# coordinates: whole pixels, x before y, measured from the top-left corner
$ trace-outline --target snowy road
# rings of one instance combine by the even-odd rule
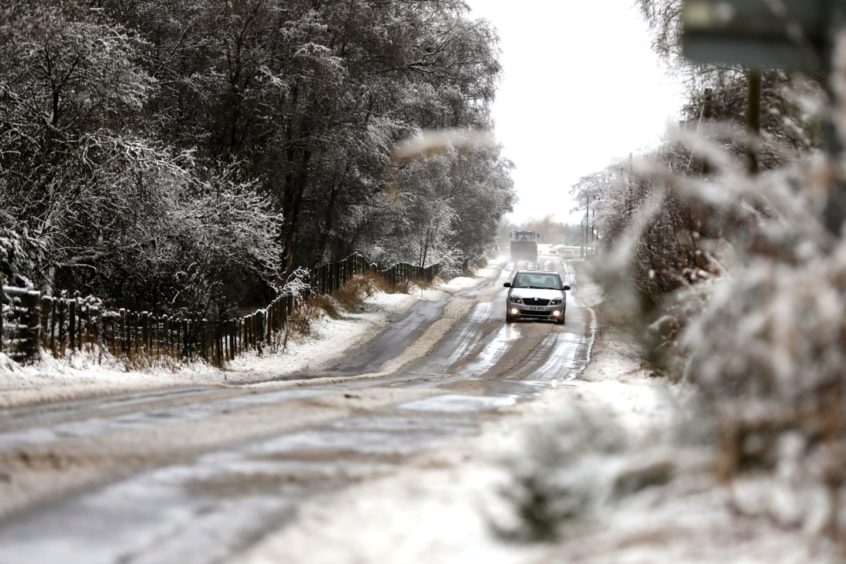
[[[327,372],[293,374],[256,386],[205,387],[129,394],[104,400],[50,404],[37,408],[7,410],[0,422],[0,512],[0,563],[89,562],[215,562],[225,560],[296,518],[298,505],[311,497],[390,473],[415,455],[473,435],[482,423],[500,415],[499,409],[525,400],[552,385],[569,385],[588,363],[596,322],[590,309],[579,307],[577,281],[568,306],[566,326],[538,323],[504,324],[505,291],[500,284],[512,274],[507,268],[494,280],[453,297],[451,302],[422,302],[373,340],[352,351]],[[575,282],[569,263],[560,266],[565,280]],[[453,311],[464,313],[446,321]],[[461,301],[468,307],[451,307]]]

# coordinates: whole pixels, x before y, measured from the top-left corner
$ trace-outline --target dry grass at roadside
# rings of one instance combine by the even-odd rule
[[[384,277],[371,273],[367,273],[353,278],[332,294],[320,294],[312,296],[288,319],[288,328],[281,336],[280,342],[275,344],[285,347],[289,338],[309,336],[312,332],[312,324],[324,314],[333,319],[343,319],[346,312],[363,312],[365,300],[377,292],[383,292],[389,294],[409,294],[415,288],[425,289],[431,287],[432,283],[424,280],[415,279],[403,281],[395,285],[391,285]]]

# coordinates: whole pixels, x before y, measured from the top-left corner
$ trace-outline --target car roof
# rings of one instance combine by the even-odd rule
[[[558,275],[558,271],[551,271],[531,270],[518,270],[516,274],[539,274],[546,275],[553,274]]]

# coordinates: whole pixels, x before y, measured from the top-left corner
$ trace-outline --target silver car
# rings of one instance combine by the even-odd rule
[[[570,290],[570,286],[563,284],[559,275],[555,272],[543,271],[518,271],[511,283],[504,283],[505,287],[510,288],[506,300],[506,322],[511,323],[518,319],[538,319],[551,320],[559,324],[565,324],[566,304],[566,291]]]

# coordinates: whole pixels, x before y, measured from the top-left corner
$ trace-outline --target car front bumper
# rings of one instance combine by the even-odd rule
[[[563,317],[566,308],[566,304],[562,304],[553,306],[530,306],[519,304],[509,303],[507,306],[508,315],[513,318],[555,319],[559,319]]]

